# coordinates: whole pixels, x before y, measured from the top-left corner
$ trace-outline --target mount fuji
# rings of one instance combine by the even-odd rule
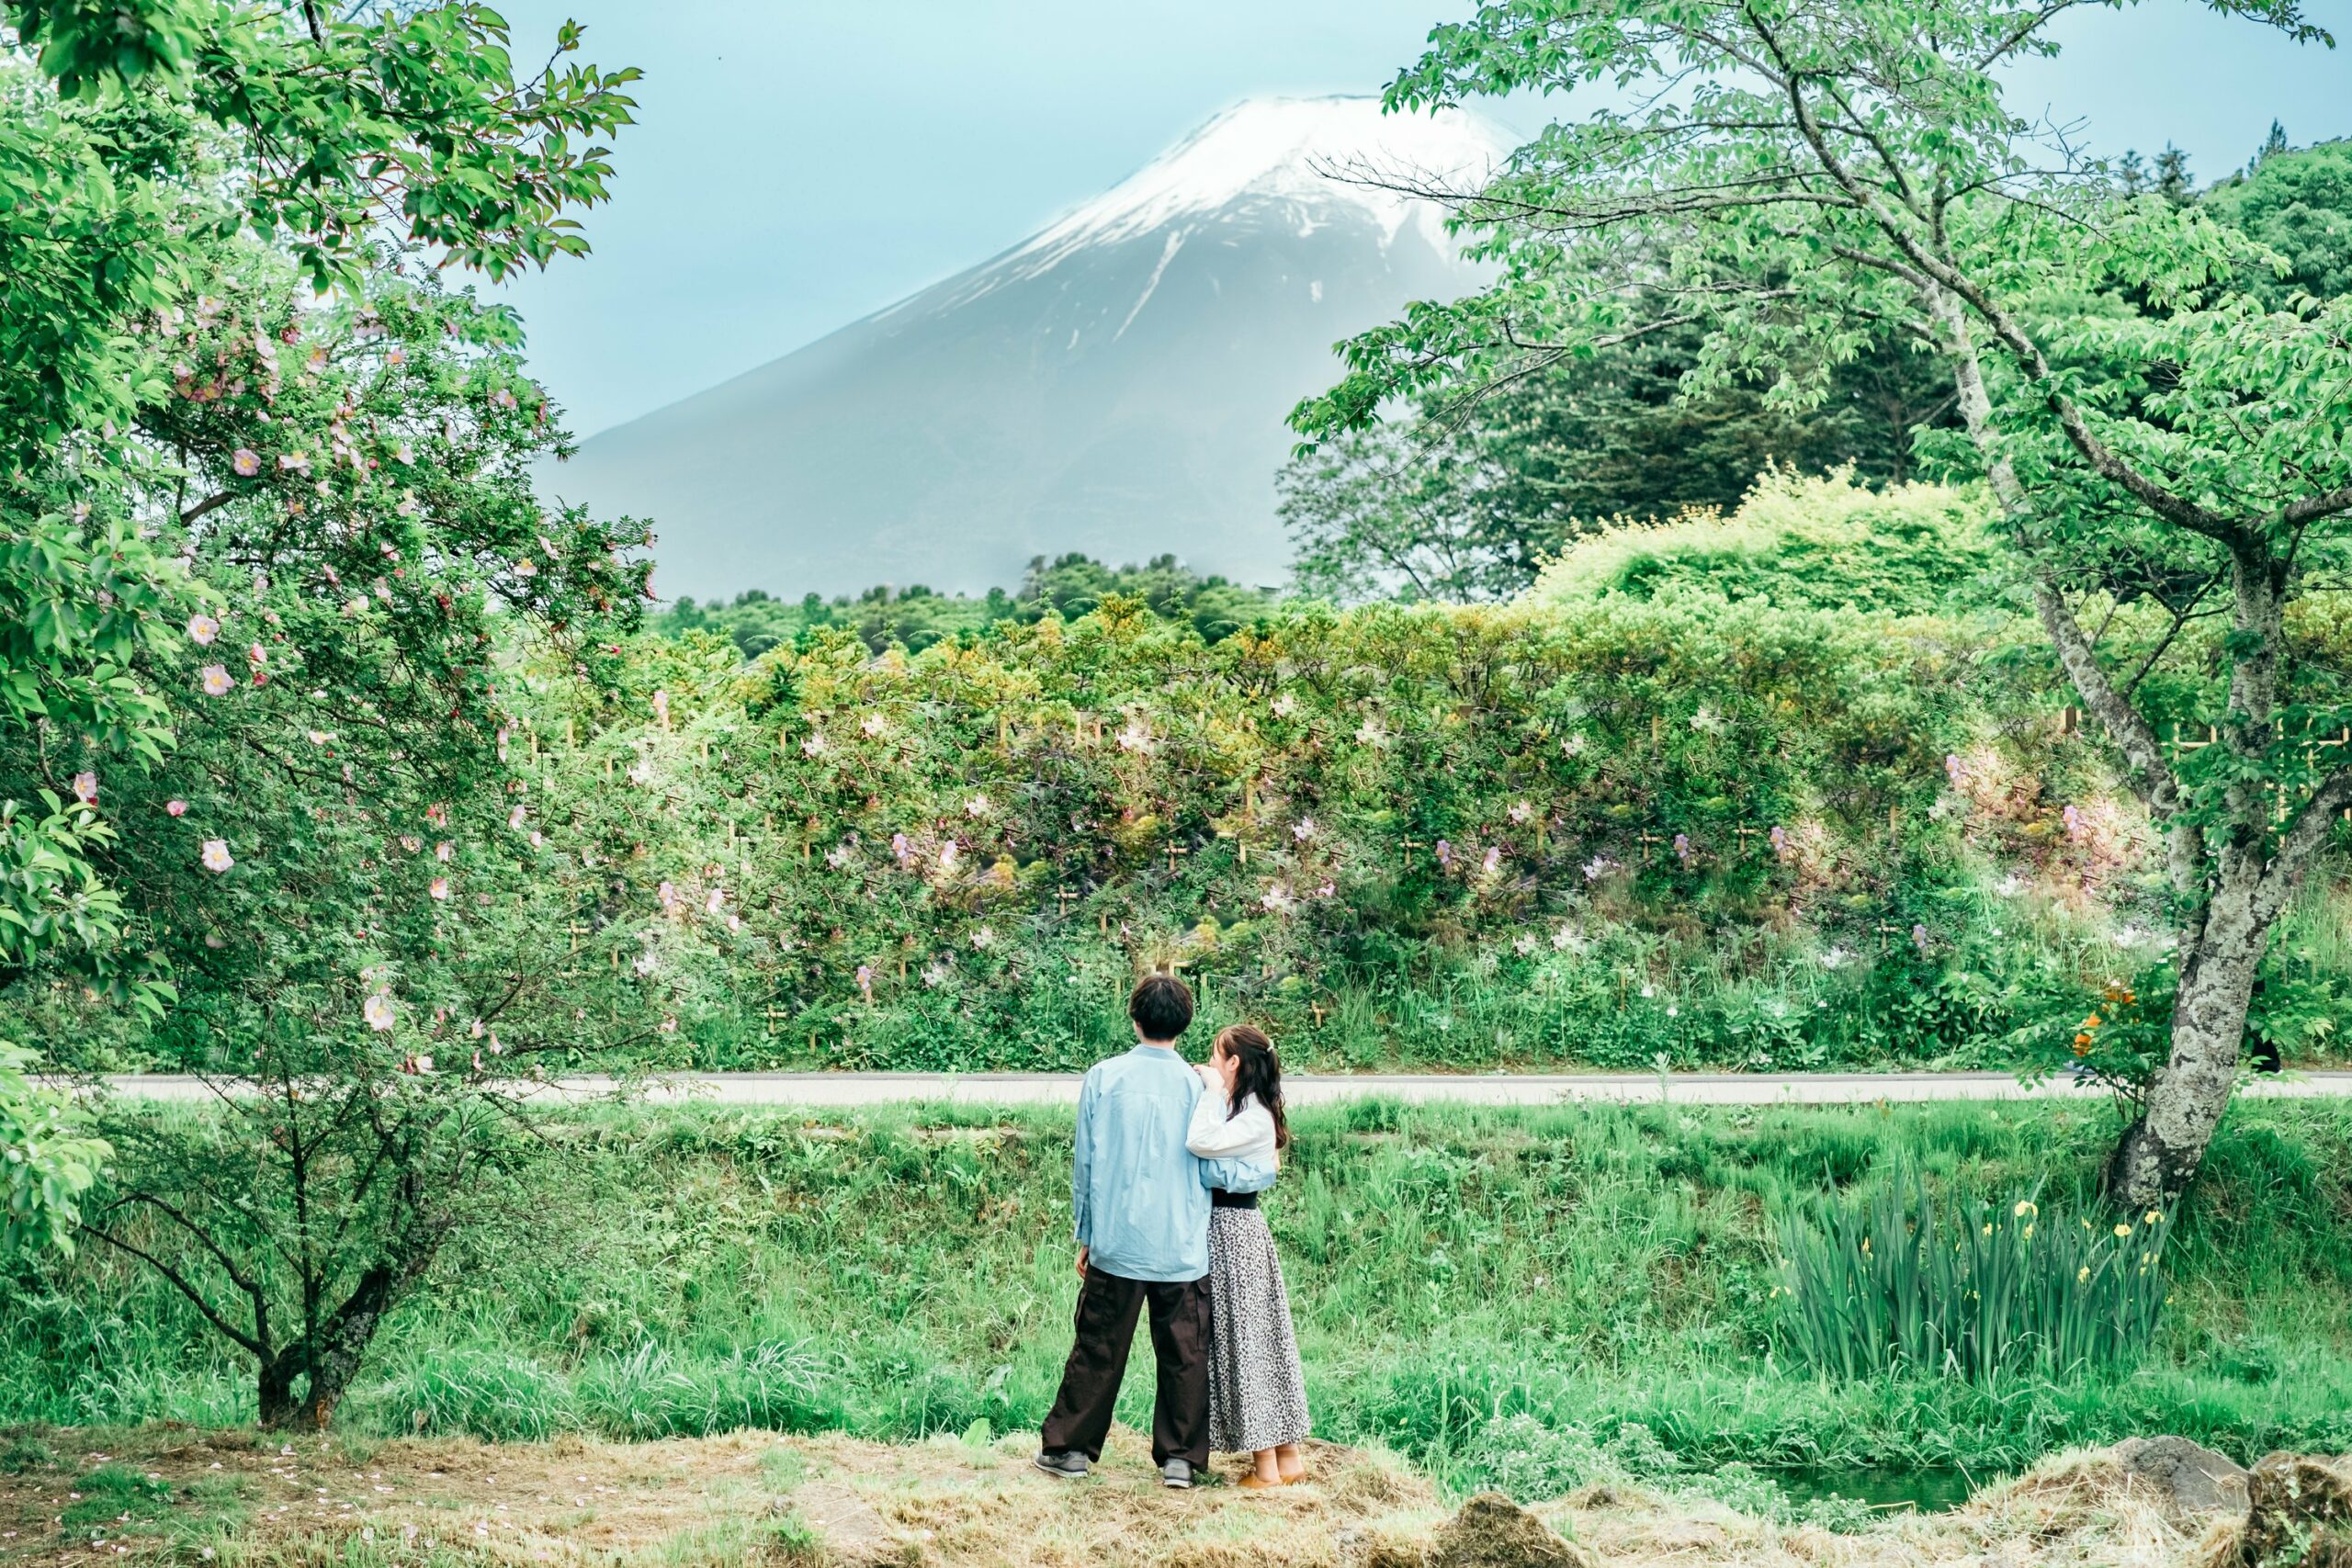
[[[1293,439],[1282,422],[1295,400],[1337,379],[1336,341],[1395,316],[1410,299],[1453,299],[1482,280],[1448,237],[1434,206],[1329,173],[1357,170],[1475,182],[1508,155],[1510,137],[1457,110],[1424,117],[1383,116],[1375,99],[1253,99],[1224,112],[1121,184],[1001,254],[744,375],[592,438],[541,487],[560,499],[655,520],[664,592],[719,597],[753,585],[785,597],[919,583],[947,592],[1016,584],[1030,558],[1080,550],[1117,563],[1173,552],[1196,570],[1269,585],[1285,577],[1288,550],[1275,513],[1274,479]]]

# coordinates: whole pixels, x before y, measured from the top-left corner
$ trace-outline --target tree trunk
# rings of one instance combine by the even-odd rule
[[[294,1380],[300,1369],[300,1360],[288,1352],[280,1352],[276,1355],[263,1358],[260,1363],[257,1383],[259,1425],[265,1429],[282,1429],[295,1424],[296,1404],[292,1391]]]
[[[2158,1208],[2183,1190],[2196,1171],[2232,1097],[2255,982],[2270,925],[2259,916],[2252,877],[2240,877],[2245,886],[2225,887],[2204,914],[2203,931],[2193,951],[2185,950],[2172,1021],[2168,1061],[2151,1082],[2142,1114],[2125,1132],[2107,1168],[2107,1190],[2120,1202],[2133,1209]]]

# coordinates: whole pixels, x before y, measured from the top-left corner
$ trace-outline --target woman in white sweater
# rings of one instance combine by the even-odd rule
[[[1297,1444],[1309,1434],[1309,1418],[1287,1292],[1271,1232],[1258,1207],[1259,1194],[1212,1188],[1210,1254],[1214,1332],[1209,1359],[1211,1447],[1219,1451],[1251,1453],[1255,1469],[1240,1484],[1251,1490],[1295,1483],[1306,1478]],[[1277,1057],[1269,1037],[1248,1025],[1236,1025],[1217,1035],[1210,1062],[1198,1067],[1205,1085],[1189,1127],[1187,1146],[1196,1156],[1261,1168],[1270,1178],[1288,1141]]]

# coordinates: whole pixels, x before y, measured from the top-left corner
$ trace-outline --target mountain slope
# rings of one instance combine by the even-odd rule
[[[1454,297],[1476,283],[1428,206],[1327,175],[1336,166],[1474,178],[1509,150],[1503,135],[1470,117],[1384,118],[1371,98],[1252,100],[1226,112],[1125,182],[1002,254],[752,372],[595,437],[544,483],[550,495],[657,520],[664,593],[726,594],[755,585],[783,595],[854,591],[879,582],[970,590],[1016,582],[1031,556],[1077,550],[1120,561],[1173,550],[1197,569],[1265,583],[1283,576],[1288,553],[1274,514],[1273,478],[1291,443],[1281,419],[1296,400],[1337,377],[1332,343],[1395,314],[1408,299]]]

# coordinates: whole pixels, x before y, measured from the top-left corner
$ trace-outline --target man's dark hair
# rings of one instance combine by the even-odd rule
[[[1153,974],[1137,984],[1131,994],[1128,1010],[1130,1017],[1147,1041],[1165,1043],[1174,1041],[1190,1026],[1195,1007],[1189,988],[1171,974]]]

